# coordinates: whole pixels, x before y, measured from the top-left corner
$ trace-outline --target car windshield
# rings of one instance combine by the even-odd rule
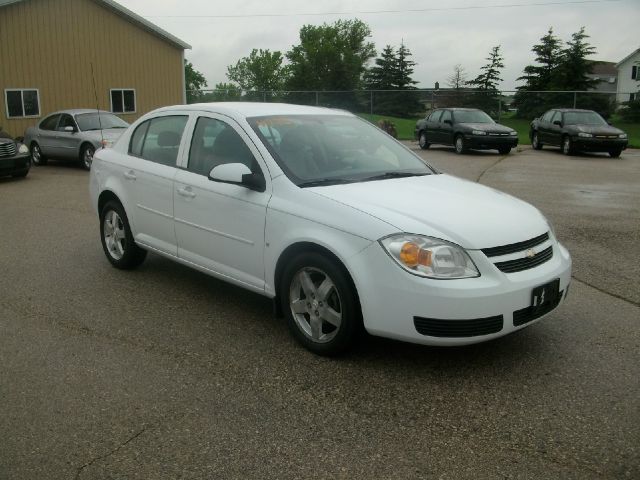
[[[359,118],[341,115],[289,115],[247,118],[248,122],[266,146],[285,173],[293,182],[302,187],[377,180],[407,176],[427,175],[437,172],[418,157],[372,124]]]
[[[595,112],[590,111],[588,112],[566,112],[564,115],[564,123],[567,125],[606,125],[607,123],[599,114]]]
[[[482,111],[478,110],[458,110],[453,112],[456,123],[494,123],[490,116]]]
[[[99,116],[97,112],[92,112],[90,113],[79,114],[75,116],[78,127],[81,131],[85,131],[116,128],[126,128],[130,125],[115,115],[108,113],[101,112]]]

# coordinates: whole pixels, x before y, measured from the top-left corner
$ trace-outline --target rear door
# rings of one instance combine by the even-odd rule
[[[538,124],[538,135],[539,141],[545,143],[549,143],[550,128],[551,120],[555,113],[555,110],[550,110],[540,117]]]
[[[175,228],[178,245],[178,257],[258,290],[264,290],[264,232],[267,206],[270,196],[270,183],[265,165],[256,147],[243,129],[231,118],[209,113],[199,117],[195,123],[188,153],[184,156],[182,167],[176,175],[174,184]],[[209,174],[216,165],[242,162],[254,173],[266,179],[266,188],[263,192],[251,190],[243,186],[209,180]]]
[[[172,111],[161,114],[138,125],[132,135],[129,147],[129,158],[126,166],[120,167],[128,197],[130,207],[127,213],[132,221],[136,242],[177,257],[177,248],[174,225],[173,183],[177,170],[176,162],[184,146],[184,132],[190,114]]]
[[[439,127],[439,143],[447,145],[453,145],[453,118],[451,110],[445,110],[440,118]]]
[[[428,143],[440,143],[437,141],[438,135],[439,119],[442,113],[442,110],[436,110],[427,117],[425,127]]]
[[[42,120],[36,129],[34,139],[38,144],[43,154],[49,156],[53,156],[55,144],[56,129],[61,115],[59,114],[54,114]]]
[[[562,131],[562,127],[553,123],[562,120],[562,113],[556,110],[549,124],[548,129],[546,136],[546,143],[551,144],[549,145],[559,146],[561,142]]]

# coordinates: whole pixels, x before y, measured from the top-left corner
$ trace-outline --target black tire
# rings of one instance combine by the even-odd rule
[[[611,158],[619,158],[622,152],[622,150],[618,149],[614,150],[611,150],[608,152]]]
[[[121,269],[133,269],[140,265],[145,259],[147,252],[136,244],[124,209],[120,203],[112,200],[106,203],[100,214],[100,231],[102,247],[107,258],[114,267]],[[105,237],[105,225],[107,218],[113,211],[117,216],[117,222],[118,230],[124,232],[124,237],[119,239],[115,235],[111,250],[107,244],[107,240]],[[110,216],[110,220],[116,220],[116,219]],[[119,247],[114,244],[118,243]]]
[[[94,146],[89,144],[84,144],[81,149],[79,158],[80,164],[85,170],[90,170],[95,150]]]
[[[543,146],[543,143],[539,141],[539,136],[537,131],[534,131],[531,136],[532,146],[534,150],[542,150]]]
[[[565,155],[569,156],[574,154],[573,142],[572,142],[570,136],[566,135],[562,137],[561,144],[561,152]]]
[[[31,163],[36,166],[42,166],[46,165],[48,160],[46,156],[42,152],[41,148],[37,142],[32,142],[30,147],[31,157]]]
[[[454,148],[456,153],[459,154],[463,154],[467,152],[468,151],[464,137],[462,134],[459,134],[455,136],[454,141]]]
[[[332,356],[344,352],[353,344],[362,325],[360,306],[355,290],[348,274],[342,265],[318,253],[312,252],[299,254],[290,261],[284,270],[279,292],[282,307],[289,329],[296,340],[307,349],[319,355]],[[310,295],[300,280],[302,274],[306,274],[314,287]],[[323,319],[328,318],[327,312],[340,315],[339,327]],[[333,284],[324,296],[319,287],[324,284],[325,277]],[[319,332],[318,339],[314,339],[313,326],[314,315],[320,326],[315,332]],[[293,310],[295,303],[306,310],[294,314]]]
[[[427,140],[426,132],[424,130],[419,132],[419,136],[418,141],[420,148],[424,150],[428,149],[430,147],[430,143]]]
[[[500,147],[498,150],[501,155],[506,155],[510,153],[511,149],[511,147]]]

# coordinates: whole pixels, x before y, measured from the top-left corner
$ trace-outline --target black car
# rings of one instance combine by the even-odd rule
[[[599,114],[592,110],[572,109],[552,109],[533,121],[530,127],[530,136],[533,148],[537,150],[542,149],[543,145],[560,146],[563,154],[570,155],[578,151],[593,152],[607,152],[613,158],[619,157],[622,151],[627,148],[628,140],[625,132],[608,124]]]
[[[432,144],[453,145],[457,154],[463,153],[470,149],[484,150],[491,149],[496,149],[502,154],[508,154],[512,148],[517,147],[518,141],[517,131],[497,123],[488,115],[479,109],[461,108],[444,108],[434,110],[425,118],[418,121],[415,128],[415,137],[418,141],[421,148],[426,150]]]
[[[7,133],[0,129],[0,176],[25,177],[28,173],[31,165],[29,149],[23,144],[15,140]]]

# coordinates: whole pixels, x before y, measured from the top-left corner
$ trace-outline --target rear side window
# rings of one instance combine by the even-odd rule
[[[241,163],[247,166],[251,171],[256,172],[258,168],[255,158],[243,139],[231,126],[220,120],[204,117],[200,117],[197,122],[192,139],[187,169],[194,173],[208,176],[213,168],[219,165],[229,163]]]
[[[130,153],[153,162],[169,166],[175,166],[181,140],[188,118],[189,117],[181,115],[179,116],[169,116],[157,117],[147,121],[137,127],[132,136],[130,144]]]

